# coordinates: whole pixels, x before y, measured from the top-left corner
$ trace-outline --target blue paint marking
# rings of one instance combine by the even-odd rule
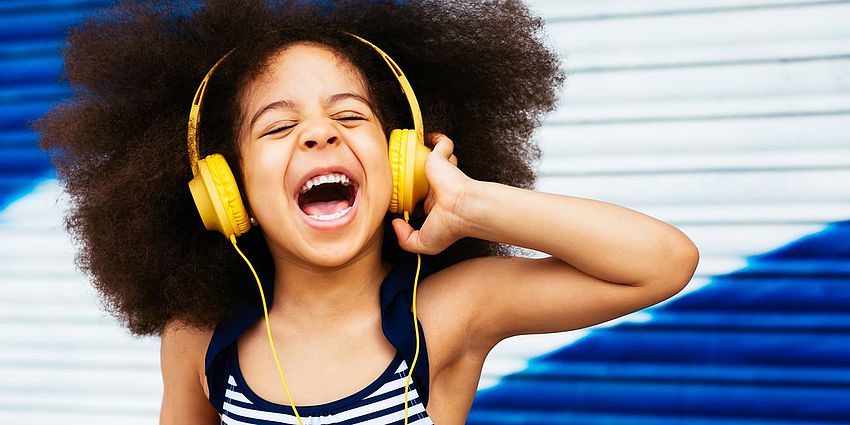
[[[653,319],[642,323],[627,323],[591,331],[589,335],[560,350],[531,360],[526,370],[506,376],[497,386],[478,392],[467,423],[472,425],[521,424],[700,424],[850,423],[850,236],[850,221],[839,221],[822,230],[767,253],[751,257],[744,269],[712,278],[711,283],[651,311]]]
[[[71,93],[66,84],[60,84],[63,72],[63,64],[60,52],[68,28],[79,23],[113,2],[106,0],[54,0],[50,1],[8,0],[0,5],[0,210],[31,191],[39,182],[56,176],[46,153],[42,152],[37,145],[37,136],[29,128],[30,123],[44,114],[56,103],[68,97]],[[315,0],[328,11],[333,2],[329,0]],[[192,9],[200,5],[199,1],[191,1],[186,4]]]
[[[555,352],[531,360],[526,370],[506,376],[497,386],[478,392],[467,424],[573,424],[720,425],[850,423],[850,245],[850,221],[842,221],[771,252],[749,258],[746,268],[712,278],[711,284],[651,311],[653,320],[643,323],[628,323],[593,331],[586,337]],[[0,210],[31,191],[39,182],[56,176],[45,154],[36,147],[37,138],[27,125],[70,92],[57,81],[63,71],[59,53],[66,29],[108,2],[92,0],[58,0],[48,3],[24,0],[10,0],[0,4]],[[316,0],[325,6],[330,0]]]
[[[4,181],[0,180],[0,212],[17,200],[24,197],[32,192],[33,188],[42,182],[55,177],[54,173],[52,168],[48,168],[42,175],[36,178],[29,178],[25,177],[20,179]]]
[[[55,0],[50,2],[21,0],[10,0],[0,5],[0,210],[29,193],[39,182],[57,177],[47,155],[37,145],[38,136],[29,128],[30,123],[44,114],[56,103],[71,94],[66,85],[60,83],[63,67],[60,51],[68,27],[77,24],[111,2],[103,0]]]

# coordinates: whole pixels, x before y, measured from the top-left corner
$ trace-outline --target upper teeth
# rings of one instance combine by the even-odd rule
[[[329,173],[323,175],[317,176],[312,178],[305,183],[300,190],[300,193],[304,193],[312,188],[312,187],[327,183],[341,183],[346,186],[350,185],[350,181],[348,177],[343,174],[339,173]]]

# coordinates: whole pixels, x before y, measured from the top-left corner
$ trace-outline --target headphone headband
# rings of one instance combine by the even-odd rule
[[[192,197],[206,229],[220,232],[229,239],[241,257],[246,261],[256,280],[262,302],[269,344],[284,388],[299,425],[303,423],[288,388],[275,348],[272,335],[263,287],[252,265],[237,246],[236,238],[250,229],[252,222],[243,202],[232,171],[222,155],[215,152],[203,159],[199,159],[198,145],[202,103],[212,72],[236,49],[234,48],[221,57],[209,70],[195,93],[189,116],[187,140],[190,160],[194,178],[188,183]],[[389,133],[387,150],[389,165],[393,178],[392,193],[388,210],[393,213],[403,213],[405,221],[409,221],[409,214],[417,203],[426,198],[429,186],[424,170],[424,163],[430,150],[424,143],[421,112],[410,84],[398,65],[378,47],[357,35],[346,33],[370,46],[380,54],[398,80],[410,106],[416,130],[394,129]],[[416,346],[405,383],[404,399],[405,425],[409,422],[408,402],[409,386],[419,353],[420,340],[416,308],[416,293],[421,257],[417,254],[419,260],[414,280],[412,304],[413,322]]]
[[[194,97],[189,116],[187,137],[189,157],[193,175],[198,177],[199,171],[198,163],[199,159],[198,147],[199,141],[198,131],[201,117],[201,107],[209,79],[214,71],[236,48],[233,48],[221,57],[211,68],[207,73],[198,88]],[[351,33],[344,32],[370,46],[380,54],[397,79],[409,103],[413,119],[417,140],[424,143],[424,134],[421,111],[411,85],[402,71],[392,58],[374,44],[359,36]]]
[[[417,140],[424,141],[424,132],[420,108],[412,88],[404,73],[391,57],[375,45],[367,40],[357,35],[346,32],[346,34],[356,38],[371,47],[378,52],[393,72],[393,74],[397,79],[409,103],[411,111],[413,117],[414,127],[417,136]]]
[[[188,149],[193,176],[198,176],[199,172],[198,163],[199,158],[198,147],[198,135],[197,130],[200,122],[201,114],[201,106],[208,82],[213,72],[236,48],[233,48],[220,58],[207,73],[196,91],[190,111],[188,125]]]

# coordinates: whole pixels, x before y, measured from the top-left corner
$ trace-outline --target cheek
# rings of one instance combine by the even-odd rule
[[[392,186],[393,182],[391,169],[388,160],[381,161],[375,161],[378,163],[373,171],[374,180],[371,185],[371,196],[379,210],[388,210],[392,196]]]
[[[379,146],[375,148],[372,157],[372,171],[374,175],[378,176],[380,185],[388,187],[392,184],[392,173],[389,161],[388,152],[386,146]]]
[[[252,205],[257,201],[261,202],[265,199],[270,199],[269,195],[282,190],[284,183],[284,176],[287,168],[289,157],[285,152],[277,152],[273,148],[258,148],[244,149],[242,161],[245,190],[244,195],[248,197]]]

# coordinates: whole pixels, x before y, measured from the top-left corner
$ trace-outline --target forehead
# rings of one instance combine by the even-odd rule
[[[252,107],[261,103],[287,99],[298,101],[305,101],[317,97],[323,98],[330,94],[342,92],[351,92],[367,97],[367,90],[365,80],[360,71],[340,53],[326,46],[314,43],[299,42],[285,47],[270,57],[262,73],[247,85],[242,105],[247,106],[248,112],[252,112]]]

